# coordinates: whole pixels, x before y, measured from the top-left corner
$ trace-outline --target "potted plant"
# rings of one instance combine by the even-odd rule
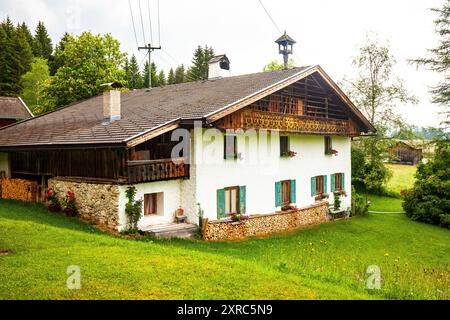
[[[75,203],[76,200],[75,195],[73,192],[69,191],[70,192],[67,192],[66,196],[63,200],[64,211],[67,217],[75,217],[77,214]]]
[[[228,216],[230,216],[231,221],[234,222],[240,222],[248,219],[248,216],[242,214],[236,213],[229,213]]]
[[[61,210],[61,205],[57,197],[56,193],[52,187],[51,187],[46,190],[45,198],[48,203],[48,210],[51,212],[60,212]]]

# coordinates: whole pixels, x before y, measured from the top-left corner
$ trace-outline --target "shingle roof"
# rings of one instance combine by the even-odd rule
[[[22,120],[31,118],[32,116],[26,105],[22,102],[20,98],[14,97],[0,97],[0,119],[18,119]]]
[[[302,73],[310,67],[304,67],[287,70],[250,74],[246,75],[172,85],[153,89],[149,91],[145,89],[123,92],[121,96],[122,119],[106,125],[103,124],[103,99],[101,95],[32,119],[17,124],[0,130],[0,147],[6,147],[40,145],[114,144],[121,143],[169,123],[184,119],[189,120],[201,119],[226,107],[277,84]]]

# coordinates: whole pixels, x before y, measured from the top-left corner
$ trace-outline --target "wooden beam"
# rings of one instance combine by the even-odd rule
[[[127,146],[127,148],[131,148],[135,146],[145,142],[163,134],[174,130],[180,127],[180,121],[178,120],[176,121],[160,127],[158,128],[132,138],[126,142]]]

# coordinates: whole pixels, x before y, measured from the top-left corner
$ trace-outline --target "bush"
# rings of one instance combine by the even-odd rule
[[[126,192],[126,196],[128,201],[125,207],[125,211],[128,221],[128,232],[133,233],[138,233],[138,223],[142,215],[142,209],[143,201],[141,200],[135,201],[136,189],[134,186],[129,186]]]
[[[371,193],[378,194],[382,194],[386,193],[384,186],[392,175],[391,171],[386,166],[381,156],[369,158],[363,148],[353,145],[351,154],[352,164],[352,184],[359,189],[363,189]]]
[[[369,204],[364,197],[356,193],[355,189],[356,188],[352,187],[352,194],[351,211],[351,215],[352,217],[359,216],[364,216],[368,214],[369,208]]]
[[[404,198],[403,207],[407,216],[413,220],[448,227],[450,226],[450,169],[450,146],[448,141],[438,143],[434,157],[426,164],[419,164],[416,175],[416,181],[413,188],[404,192]]]

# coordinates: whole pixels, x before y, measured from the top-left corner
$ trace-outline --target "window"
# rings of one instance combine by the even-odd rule
[[[288,136],[280,136],[280,156],[283,157],[288,156],[290,151],[290,141]]]
[[[239,187],[232,187],[228,188],[225,188],[225,214],[234,213],[239,213]]]
[[[327,176],[317,176],[311,178],[311,195],[313,196],[325,194],[327,193]]]
[[[217,211],[218,219],[227,218],[229,213],[234,213],[245,214],[246,210],[246,186],[237,186],[235,187],[228,187],[223,189],[217,190]]]
[[[328,136],[325,136],[325,154],[329,155],[332,154],[333,150],[332,143],[332,137]]]
[[[345,177],[344,173],[336,173],[338,174],[331,175],[331,184],[332,192],[339,191],[345,191]]]
[[[237,136],[233,136],[229,135],[230,136],[225,136],[224,145],[224,158],[227,159],[237,159],[238,156],[237,151]]]
[[[276,203],[275,206],[278,207],[283,207],[291,204],[296,203],[296,180],[284,180],[286,181],[276,182],[275,187],[275,199]]]
[[[149,215],[157,215],[158,213],[158,203],[157,198],[158,198],[156,193],[151,193],[153,194],[145,194],[144,197],[144,215],[148,216]]]

